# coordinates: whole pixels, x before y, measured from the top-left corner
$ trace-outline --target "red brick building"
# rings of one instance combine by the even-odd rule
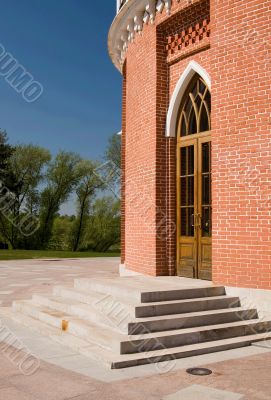
[[[123,117],[122,140],[123,181],[122,190],[122,262],[126,270],[155,276],[176,275],[212,280],[228,287],[271,289],[271,134],[270,101],[271,45],[270,41],[271,3],[266,0],[128,0],[118,3],[117,15],[109,31],[109,52],[114,63],[123,75]]]

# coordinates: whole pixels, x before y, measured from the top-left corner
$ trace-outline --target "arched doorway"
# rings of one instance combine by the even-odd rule
[[[183,97],[179,111],[177,126],[177,274],[180,276],[210,280],[212,279],[212,197],[211,192],[212,178],[211,155],[211,94],[206,82],[196,73],[191,80]]]

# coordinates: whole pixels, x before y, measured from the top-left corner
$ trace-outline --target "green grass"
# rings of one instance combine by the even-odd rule
[[[68,258],[83,258],[106,257],[118,257],[121,255],[117,252],[108,252],[104,253],[88,252],[78,252],[62,251],[58,251],[26,250],[0,250],[0,260],[9,260],[32,259],[50,259],[59,258],[63,259]]]

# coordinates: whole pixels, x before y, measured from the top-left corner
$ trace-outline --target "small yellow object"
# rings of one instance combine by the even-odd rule
[[[69,322],[65,320],[62,320],[62,331],[67,331],[68,330],[68,326]]]

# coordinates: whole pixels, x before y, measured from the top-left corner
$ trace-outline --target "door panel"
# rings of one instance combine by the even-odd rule
[[[197,191],[197,176],[196,172],[197,168],[197,140],[186,140],[185,144],[181,144],[178,148],[178,175],[177,179],[178,193],[178,208],[177,212],[178,226],[178,256],[178,275],[184,276],[194,278],[197,265],[197,242],[196,238],[197,232],[195,228],[195,216],[197,213],[196,205]]]
[[[199,138],[198,143],[199,154],[198,161],[198,175],[199,183],[198,181],[199,191],[198,201],[199,213],[198,242],[198,279],[212,280],[212,206],[212,193],[211,188],[212,184],[211,163],[211,141],[209,137],[205,138]]]
[[[212,216],[212,207],[211,188],[212,184],[211,165],[211,141],[210,136],[204,136],[193,139],[181,141],[178,145],[177,188],[178,192],[177,196],[178,204],[177,214],[178,228],[177,230],[178,234],[177,274],[181,276],[211,280],[212,252],[212,228],[211,224]]]

